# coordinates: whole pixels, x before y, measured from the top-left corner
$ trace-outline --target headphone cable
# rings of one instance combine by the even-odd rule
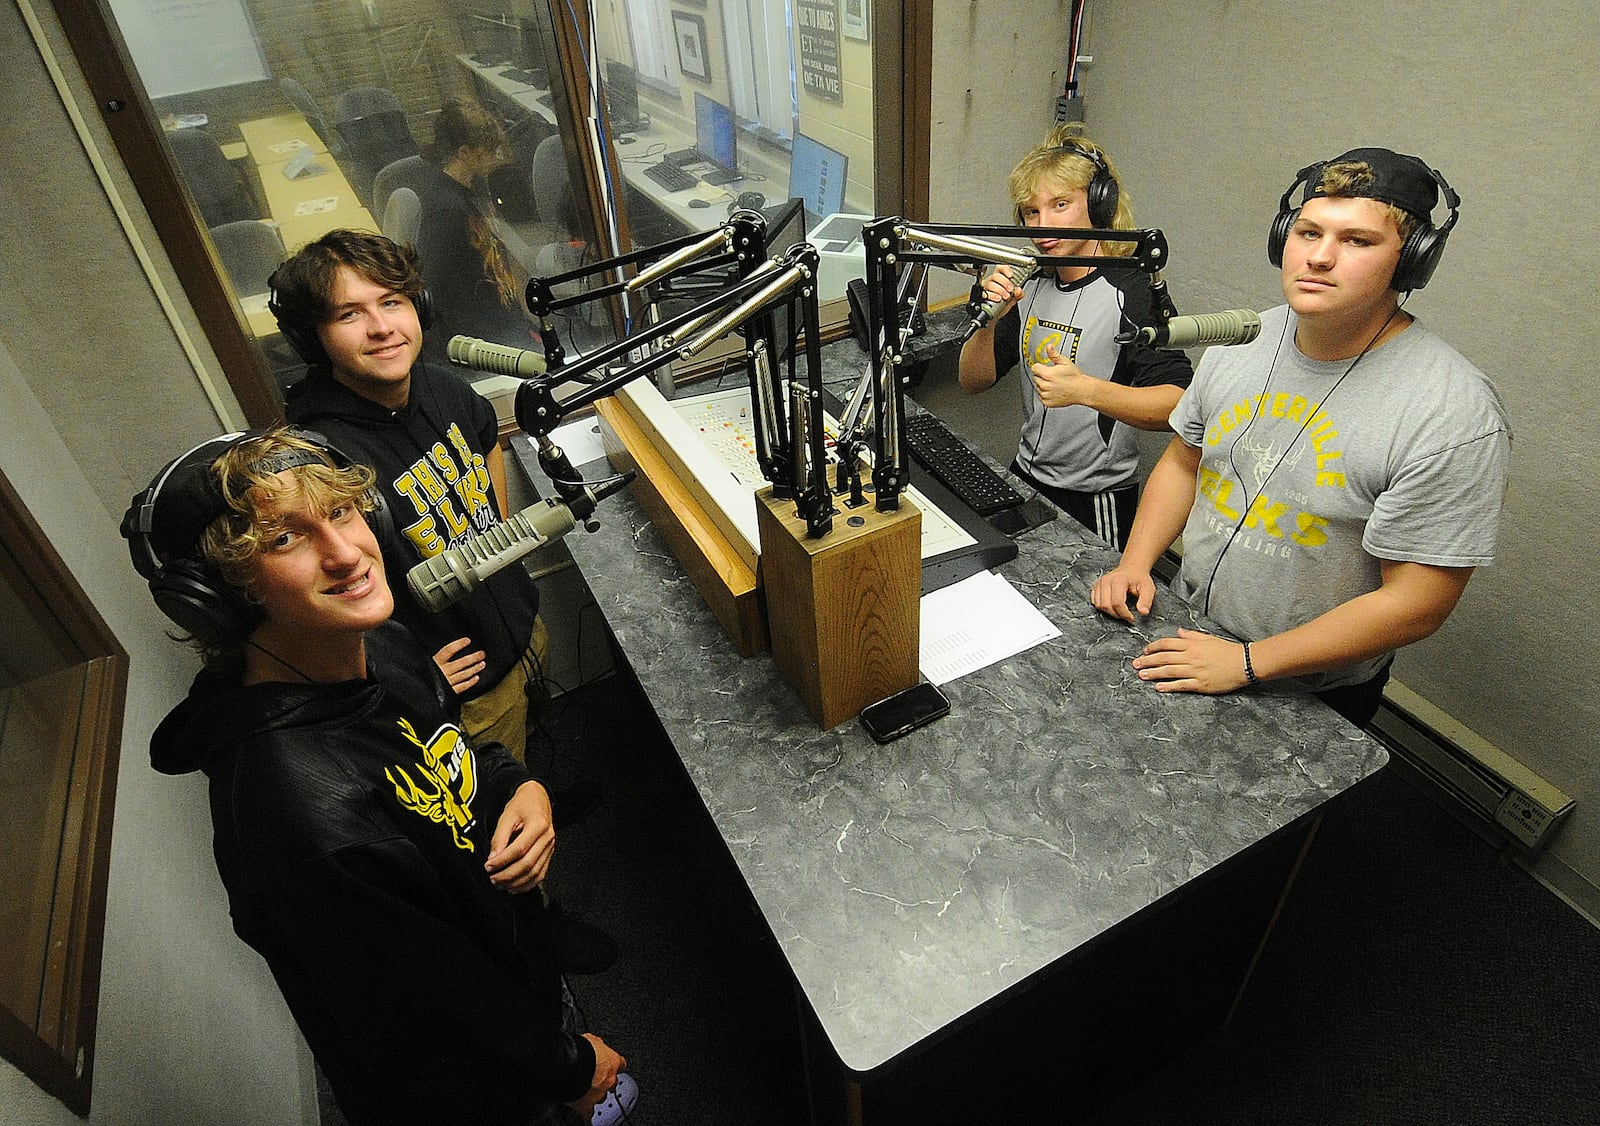
[[[1215,580],[1224,557],[1233,544],[1270,479],[1332,395],[1375,345],[1401,310],[1405,301],[1402,297],[1377,331],[1321,398],[1316,410],[1309,410],[1304,421],[1260,482],[1218,554],[1206,583],[1206,592],[1201,609],[1202,615],[1209,616],[1209,603]],[[1291,319],[1286,313],[1284,326],[1251,418],[1240,431],[1229,448],[1228,463],[1236,480],[1243,485],[1243,475],[1233,458],[1239,444],[1260,417],[1283,344],[1288,339]]]

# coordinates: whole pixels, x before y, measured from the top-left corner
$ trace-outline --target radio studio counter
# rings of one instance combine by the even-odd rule
[[[981,1106],[974,1043],[993,1045],[1029,1003],[1051,1005],[1051,1024],[1082,1053],[1063,1062],[1053,1046],[1044,1082],[1100,1082],[1095,1053],[1149,1055],[1151,1037],[1103,1025],[1134,1019],[1148,990],[1149,1019],[1192,1039],[1221,1023],[1317,810],[1384,766],[1383,748],[1316,701],[1242,694],[1220,697],[1159,694],[1135,676],[1128,663],[1147,639],[1197,622],[1172,596],[1137,630],[1099,616],[1087,602],[1092,580],[1115,563],[1115,553],[1065,517],[1023,535],[1018,557],[998,570],[1061,630],[1061,636],[946,685],[951,714],[888,745],[876,746],[855,721],[821,731],[766,653],[742,659],[634,500],[623,492],[599,508],[600,530],[565,541],[787,961],[837,1069],[813,1050],[810,1067],[823,1121],[895,1118],[913,1092],[946,1112],[970,1095]],[[825,349],[831,382],[855,379],[866,359],[849,338]],[[535,482],[541,479],[524,440],[512,446]]]

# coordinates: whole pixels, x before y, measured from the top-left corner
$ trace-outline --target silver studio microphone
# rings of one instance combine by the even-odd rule
[[[457,334],[449,340],[447,347],[448,358],[453,363],[474,369],[526,379],[544,375],[547,370],[546,357],[539,353]]]
[[[413,566],[407,574],[407,583],[412,594],[425,611],[436,613],[459,601],[481,585],[487,578],[541,546],[561,537],[577,525],[575,514],[567,504],[557,498],[548,498],[526,508],[470,538],[458,547],[449,548]]]
[[[990,323],[1010,298],[984,301],[959,340],[963,344],[979,331]],[[1021,288],[1039,270],[1037,261],[1030,261],[1026,266],[1012,266],[1011,280],[1016,287]]]
[[[1201,346],[1246,344],[1257,338],[1262,327],[1259,314],[1251,310],[1230,310],[1215,313],[1173,316],[1164,326],[1140,329],[1135,338],[1136,342],[1167,348],[1184,349]]]

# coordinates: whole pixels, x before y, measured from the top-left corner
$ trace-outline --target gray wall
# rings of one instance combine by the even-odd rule
[[[131,657],[113,835],[92,1122],[137,1126],[224,1122],[275,1125],[317,1121],[308,1062],[264,963],[232,935],[224,895],[212,861],[210,821],[203,782],[157,776],[147,764],[148,733],[187,686],[196,666],[187,653],[165,639],[163,622],[131,569],[116,525],[132,494],[173,454],[223,428],[223,421],[178,334],[194,327],[169,323],[157,293],[167,288],[190,316],[121,167],[110,157],[113,188],[131,208],[135,234],[125,232],[58,95],[18,4],[0,4],[0,103],[12,108],[0,117],[0,303],[0,465]],[[0,1062],[0,1121],[28,1126],[69,1126],[80,1121],[9,1065]],[[39,14],[103,153],[113,153],[48,8]]]
[[[1400,655],[1396,677],[1578,799],[1578,809],[1535,870],[1594,914],[1600,914],[1600,771],[1592,632],[1600,623],[1600,596],[1592,579],[1600,498],[1593,487],[1600,461],[1592,364],[1600,343],[1591,298],[1600,237],[1588,209],[1597,175],[1594,122],[1600,109],[1592,62],[1600,45],[1600,11],[1589,3],[1533,0],[1514,13],[1413,0],[1287,5],[1269,0],[1093,1],[1084,50],[1095,60],[1081,72],[1090,135],[1106,145],[1133,194],[1137,222],[1165,230],[1173,253],[1168,278],[1182,312],[1269,306],[1282,301],[1275,271],[1265,261],[1265,236],[1282,193],[1300,167],[1357,145],[1376,144],[1419,155],[1441,171],[1463,199],[1462,215],[1434,281],[1406,306],[1493,377],[1506,397],[1515,429],[1513,474],[1496,564],[1475,575],[1458,609],[1440,633]],[[1008,24],[1022,25],[1028,44],[1065,43],[1066,4],[980,2],[936,5],[933,218],[1004,221],[1004,171],[1048,130],[1057,49],[1015,46]]]

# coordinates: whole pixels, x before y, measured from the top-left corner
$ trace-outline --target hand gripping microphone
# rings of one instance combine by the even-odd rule
[[[526,379],[547,374],[546,357],[540,353],[516,348],[462,335],[455,335],[449,341],[447,347],[448,358],[451,362],[474,369]]]
[[[991,299],[982,303],[961,337],[959,343],[964,344],[974,335],[992,321],[999,311],[1009,300],[1009,296],[1002,299]],[[1038,261],[1030,261],[1025,265],[1012,267],[1012,283],[1020,289],[1039,269]]]
[[[501,569],[572,530],[579,520],[589,517],[600,500],[622,489],[636,476],[630,471],[597,487],[585,487],[568,501],[552,498],[539,501],[463,542],[413,566],[406,576],[410,591],[423,609],[434,614],[461,600]]]
[[[1185,349],[1199,346],[1244,344],[1255,340],[1262,328],[1259,314],[1251,310],[1230,310],[1217,313],[1173,316],[1161,327],[1140,329],[1134,338],[1139,343],[1168,348]]]

